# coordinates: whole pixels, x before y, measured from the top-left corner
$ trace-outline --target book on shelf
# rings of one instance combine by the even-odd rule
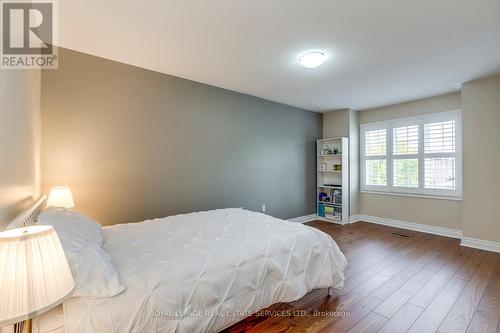
[[[341,220],[342,218],[342,207],[331,206],[326,203],[320,203],[318,206],[318,216],[326,218],[336,220]]]

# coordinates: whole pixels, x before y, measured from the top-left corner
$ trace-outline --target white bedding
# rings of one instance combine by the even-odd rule
[[[61,305],[45,313],[40,316],[33,319],[32,330],[33,333],[64,333],[64,327],[63,306]]]
[[[117,296],[106,298],[79,297],[70,299],[64,303],[64,320],[66,332],[187,332],[217,332],[241,320],[252,313],[278,302],[289,302],[300,298],[313,289],[331,287],[342,288],[344,279],[343,271],[347,263],[345,258],[330,236],[314,228],[273,218],[269,216],[240,209],[223,209],[212,211],[194,213],[135,223],[104,227],[104,249],[111,255],[113,263],[118,270],[126,290]]]

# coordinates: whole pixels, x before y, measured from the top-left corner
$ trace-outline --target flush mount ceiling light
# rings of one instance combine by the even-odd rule
[[[306,68],[311,69],[317,68],[318,67],[322,65],[325,60],[326,60],[327,56],[324,52],[318,51],[310,51],[298,57],[298,60],[300,64]]]

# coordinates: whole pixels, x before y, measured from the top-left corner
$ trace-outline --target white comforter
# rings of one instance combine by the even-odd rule
[[[138,223],[122,224],[104,228],[104,248],[110,254],[126,288],[120,295],[109,298],[92,298],[84,297],[72,298],[64,303],[65,332],[187,332],[217,332],[239,321],[252,313],[278,302],[289,302],[300,298],[313,289],[330,287],[341,288],[343,284],[346,259],[330,236],[316,229],[300,224],[283,221],[263,214],[237,209],[223,209],[219,210],[180,215]]]

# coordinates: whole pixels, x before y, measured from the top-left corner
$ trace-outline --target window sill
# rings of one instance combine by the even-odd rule
[[[464,199],[461,197],[441,196],[437,196],[421,194],[402,193],[392,192],[373,191],[365,190],[361,190],[360,193],[369,194],[381,195],[398,196],[408,197],[421,198],[431,199],[446,200],[457,201],[461,201]]]

